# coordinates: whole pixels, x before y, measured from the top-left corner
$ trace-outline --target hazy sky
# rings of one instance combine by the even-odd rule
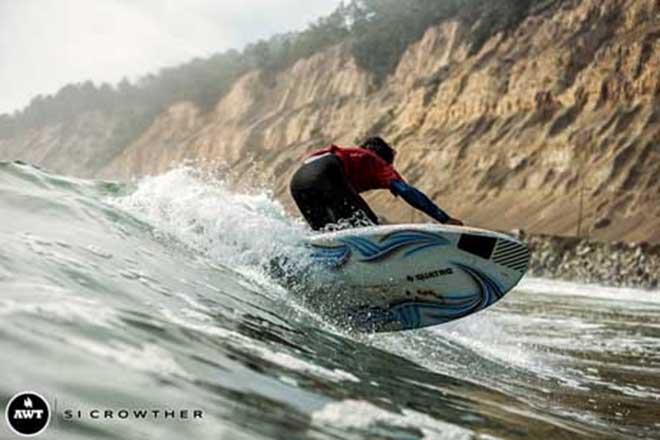
[[[87,80],[117,82],[124,76],[133,78],[165,66],[181,63],[197,56],[203,56],[233,47],[241,49],[244,44],[277,33],[304,28],[310,21],[333,10],[340,0],[51,0],[0,0],[0,113],[6,113],[25,106],[34,95],[54,93],[66,83]]]

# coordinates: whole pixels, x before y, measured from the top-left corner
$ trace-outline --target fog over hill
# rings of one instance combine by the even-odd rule
[[[92,80],[98,85],[105,83],[116,85],[124,78],[133,80],[168,66],[174,66],[196,58],[204,58],[231,48],[242,49],[245,45],[279,33],[303,29],[313,20],[332,11],[341,0],[244,0],[240,3],[214,0],[191,0],[186,2],[153,0],[97,0],[23,0],[0,2],[0,82],[11,86],[5,87],[0,95],[0,113],[11,113],[26,106],[37,95],[52,94],[67,84]]]

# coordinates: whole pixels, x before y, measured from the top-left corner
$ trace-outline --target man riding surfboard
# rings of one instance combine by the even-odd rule
[[[330,224],[345,223],[351,226],[370,224],[379,225],[379,219],[359,193],[379,189],[389,189],[395,196],[400,196],[411,206],[423,212],[440,223],[459,225],[463,224],[460,220],[453,218],[435,204],[423,193],[406,182],[392,166],[396,153],[381,137],[370,137],[356,148],[346,148],[332,145],[309,154],[291,179],[290,190],[295,203],[312,229],[319,230]]]

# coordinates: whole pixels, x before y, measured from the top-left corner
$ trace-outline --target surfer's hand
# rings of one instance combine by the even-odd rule
[[[447,220],[446,224],[460,226],[464,226],[464,224],[461,220],[453,218],[449,218],[451,219]]]

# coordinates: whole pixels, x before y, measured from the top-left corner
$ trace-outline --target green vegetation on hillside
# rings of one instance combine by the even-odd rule
[[[68,121],[82,112],[97,111],[116,117],[120,120],[111,142],[115,148],[128,143],[141,133],[161,111],[177,101],[190,100],[205,110],[210,110],[240,76],[251,70],[258,69],[267,74],[275,73],[330,46],[342,43],[348,44],[359,65],[372,73],[379,82],[393,71],[407,47],[420,39],[428,27],[450,18],[460,19],[473,27],[471,50],[474,54],[490,36],[497,32],[514,28],[530,11],[531,7],[552,3],[559,0],[352,0],[340,5],[333,13],[314,22],[304,31],[279,35],[247,46],[242,52],[231,50],[174,67],[163,69],[157,74],[145,76],[133,84],[125,80],[113,87],[107,84],[96,86],[91,81],[65,86],[53,96],[36,96],[25,109],[12,115],[0,115],[0,138],[11,137],[29,129]]]

